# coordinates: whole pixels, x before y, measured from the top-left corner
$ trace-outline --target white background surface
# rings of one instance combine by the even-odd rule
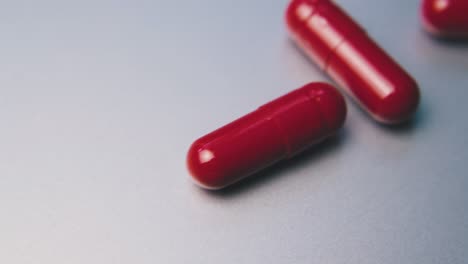
[[[422,93],[422,105],[412,125],[391,130],[375,124],[351,103],[345,129],[337,139],[224,192],[212,193],[201,190],[190,182],[185,166],[186,151],[193,140],[277,97],[310,81],[328,81],[289,41],[283,24],[284,0],[115,1],[95,0],[73,1],[4,1],[0,6],[0,263],[18,264],[109,263],[389,263],[466,263],[468,256],[468,142],[466,134],[468,127],[468,44],[436,42],[421,31],[418,18],[418,1],[354,0],[340,1],[341,5],[365,27],[369,33],[419,81]]]

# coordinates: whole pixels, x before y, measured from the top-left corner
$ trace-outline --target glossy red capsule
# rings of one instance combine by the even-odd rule
[[[346,107],[344,99],[340,93],[327,83],[312,83],[293,91],[262,106],[256,110],[213,132],[200,138],[193,143],[188,152],[187,159],[188,168],[193,178],[201,186],[208,189],[220,189],[232,184],[281,160],[290,158],[311,146],[334,134],[343,125],[346,115]]]
[[[423,24],[426,30],[437,37],[448,38],[459,38],[468,39],[468,0],[423,0],[421,7],[421,16]]]
[[[391,124],[406,121],[415,111],[419,103],[419,89],[413,78],[404,70],[372,40],[360,26],[340,8],[329,0],[291,0],[286,12],[286,22],[292,37],[295,41],[309,56],[313,61],[337,83],[375,119],[383,123]]]

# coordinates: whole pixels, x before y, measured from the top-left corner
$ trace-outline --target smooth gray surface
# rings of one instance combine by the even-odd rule
[[[338,139],[227,191],[215,194],[201,190],[190,182],[185,166],[186,149],[196,138],[307,82],[328,80],[288,42],[283,23],[284,0],[115,1],[93,0],[71,1],[0,1],[0,264],[147,263],[389,263],[466,263],[468,256],[468,142],[466,134],[468,129],[468,45],[435,41],[421,31],[418,19],[418,1],[350,0],[339,2],[420,82],[423,98],[421,109],[412,125],[396,129],[384,128],[372,122],[353,104],[349,104],[349,116],[344,131]]]

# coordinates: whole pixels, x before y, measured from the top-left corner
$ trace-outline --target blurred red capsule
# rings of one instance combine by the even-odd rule
[[[423,25],[425,29],[436,37],[460,39],[468,39],[468,0],[423,0],[421,7],[421,16]]]

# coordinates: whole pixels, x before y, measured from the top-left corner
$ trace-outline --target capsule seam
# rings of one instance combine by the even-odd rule
[[[322,71],[323,71],[325,74],[330,60],[333,55],[335,54],[335,50],[345,41],[347,36],[343,36],[343,37],[339,44],[336,45],[330,52],[324,62]],[[313,12],[309,18],[308,17],[307,22],[311,19],[313,18],[313,16],[317,15],[319,7],[323,5],[323,1],[319,1],[316,6],[315,12]]]
[[[337,51],[341,46],[347,42],[350,35],[356,31],[351,31],[342,36],[344,37],[342,39],[334,48],[333,46],[333,48],[325,61],[324,66],[324,72],[327,72],[330,62],[333,56],[335,56],[335,55]],[[367,36],[367,32],[364,29],[360,28],[359,29],[363,34]]]
[[[323,131],[328,131],[330,128],[330,126],[323,113],[321,108],[320,107],[319,103],[316,98],[311,96],[310,93],[307,93],[306,96],[307,96],[309,100],[316,109],[318,109],[319,115],[322,122],[323,123],[325,124],[325,128],[324,129],[323,127],[321,132],[323,133]]]
[[[334,47],[333,48],[330,53],[327,57],[324,64],[324,69],[322,70],[326,73],[328,69],[331,59],[336,53],[336,52],[340,46],[346,42],[347,40],[344,36],[343,39]]]

